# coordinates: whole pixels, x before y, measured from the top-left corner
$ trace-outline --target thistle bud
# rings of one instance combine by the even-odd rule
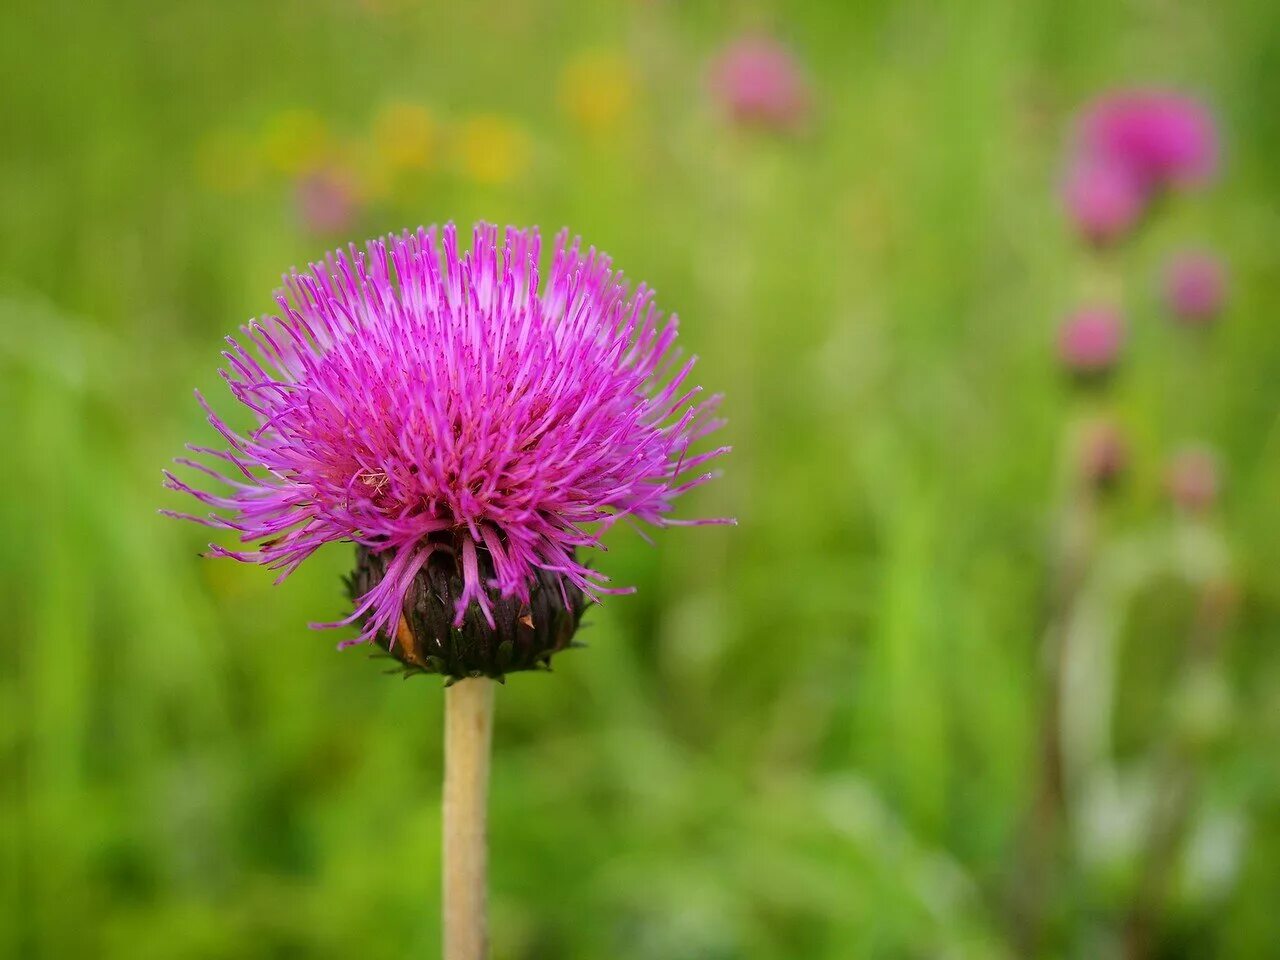
[[[347,229],[360,215],[360,203],[353,177],[342,169],[334,168],[314,172],[299,180],[295,189],[295,199],[298,218],[306,231],[313,234],[324,235],[339,233]]]
[[[1089,487],[1099,491],[1108,491],[1117,484],[1128,466],[1129,458],[1129,448],[1125,436],[1115,423],[1106,419],[1100,419],[1087,424],[1080,437],[1078,453],[1078,470],[1080,478]]]
[[[1217,501],[1220,483],[1220,471],[1218,458],[1211,449],[1204,447],[1189,447],[1177,452],[1171,459],[1167,470],[1166,483],[1169,494],[1175,505],[1186,513],[1199,514],[1208,511]]]
[[[464,575],[457,560],[447,551],[435,551],[407,588],[394,637],[380,631],[374,641],[402,664],[406,676],[416,672],[440,674],[454,680],[481,675],[501,680],[509,672],[548,668],[552,655],[573,645],[572,640],[588,603],[582,591],[562,576],[540,569],[532,579],[527,602],[515,597],[505,597],[494,587],[486,587],[491,623],[479,603],[470,604],[460,625],[455,625],[458,603],[465,590]],[[358,545],[355,568],[347,583],[353,601],[377,587],[386,575],[388,556]],[[482,579],[487,583],[495,577],[488,551],[476,551]]]
[[[1069,173],[1064,185],[1062,196],[1068,217],[1084,239],[1098,247],[1116,242],[1130,232],[1141,218],[1148,200],[1140,182],[1122,165],[1089,160],[1077,163]]]
[[[1187,252],[1172,259],[1166,269],[1164,280],[1164,299],[1175,320],[1190,326],[1203,326],[1212,323],[1222,311],[1226,297],[1227,279],[1224,264],[1211,254],[1203,252]]]
[[[1111,307],[1100,306],[1083,308],[1068,316],[1059,328],[1057,348],[1061,365],[1079,382],[1094,382],[1106,378],[1118,362],[1124,341],[1124,322],[1119,312]]]
[[[767,36],[745,36],[727,45],[711,65],[710,85],[713,94],[727,115],[741,124],[784,133],[795,133],[802,130],[810,112],[812,99],[808,80],[801,64],[785,45]]]

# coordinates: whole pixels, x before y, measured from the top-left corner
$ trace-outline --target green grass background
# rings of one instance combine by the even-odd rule
[[[25,958],[430,957],[438,954],[440,690],[434,679],[401,681],[304,624],[340,614],[348,548],[332,547],[279,588],[263,570],[198,558],[205,531],[160,518],[159,471],[186,441],[211,438],[190,392],[197,385],[228,406],[215,372],[223,334],[269,308],[279,274],[343,240],[444,220],[572,226],[679,313],[704,384],[727,393],[726,477],[691,496],[685,515],[735,514],[739,527],[665,531],[653,548],[619,531],[599,566],[640,591],[590,613],[589,649],[560,657],[553,675],[515,675],[499,693],[492,807],[492,908],[497,958],[993,958],[1018,956],[1008,910],[1020,836],[1036,785],[1042,639],[1060,436],[1078,407],[1052,364],[1055,319],[1101,284],[1120,285],[1132,329],[1125,369],[1107,401],[1133,440],[1131,475],[1106,510],[1092,599],[1115,641],[1072,693],[1077,711],[1106,717],[1107,750],[1093,757],[1047,892],[1043,956],[1116,957],[1142,869],[1143,803],[1161,793],[1150,773],[1208,710],[1210,734],[1196,737],[1194,812],[1168,874],[1155,951],[1165,957],[1269,957],[1280,947],[1280,163],[1280,8],[1269,2],[768,3],[337,0],[52,3],[10,9],[0,34],[0,603],[0,955]],[[1071,114],[1094,94],[1129,83],[1177,85],[1215,105],[1227,143],[1224,176],[1210,192],[1176,199],[1104,268],[1071,239],[1054,198]],[[230,191],[200,174],[209,138],[253,144],[283,110],[311,110],[343,141],[361,144],[382,104],[423,103],[439,121],[438,164],[369,200],[345,239],[306,231],[285,176],[255,167]],[[812,129],[795,139],[734,131],[705,94],[706,61],[725,40],[756,26],[781,35],[805,62],[816,93]],[[1161,317],[1153,280],[1167,253],[1187,243],[1218,248],[1233,268],[1231,309],[1209,337],[1182,337]],[[1200,536],[1224,540],[1239,604],[1221,657],[1199,684],[1185,682],[1183,662]],[[607,136],[585,131],[561,105],[561,71],[584,50],[603,50],[634,77],[632,100]],[[1172,448],[1197,437],[1219,449],[1226,474],[1221,509],[1201,529],[1176,522],[1163,497],[1162,464]],[[528,165],[505,183],[480,183],[449,157],[454,131],[480,114],[500,114],[527,136]]]

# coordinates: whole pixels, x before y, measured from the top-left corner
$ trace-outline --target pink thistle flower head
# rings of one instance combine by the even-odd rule
[[[452,223],[350,247],[285,278],[277,315],[251,322],[229,343],[223,377],[257,425],[238,433],[199,398],[224,448],[191,448],[217,466],[187,457],[177,462],[225,489],[207,491],[166,472],[166,484],[215,510],[198,522],[235,532],[247,548],[211,547],[212,553],[276,569],[282,580],[321,546],[339,540],[358,544],[354,611],[343,622],[363,626],[355,643],[380,638],[408,668],[465,676],[533,667],[567,644],[587,599],[621,591],[577,556],[619,520],[655,526],[729,521],[681,521],[671,515],[679,495],[715,476],[706,467],[729,448],[693,452],[696,443],[717,428],[717,401],[689,383],[695,360],[679,356],[676,319],[662,317],[647,286],[630,289],[606,256],[560,234],[545,283],[540,282],[538,231],[477,225],[470,251],[462,252]]]
[[[1201,446],[1192,446],[1178,451],[1170,460],[1166,475],[1166,486],[1173,503],[1185,512],[1194,514],[1203,513],[1211,508],[1217,500],[1220,483],[1220,470],[1218,458],[1212,449]]]
[[[1225,303],[1227,292],[1226,268],[1220,259],[1210,253],[1201,251],[1189,251],[1175,256],[1167,265],[1164,276],[1164,296],[1167,307],[1175,318],[1189,325],[1203,325],[1212,322],[1220,313]]]
[[[1100,246],[1117,241],[1129,232],[1141,217],[1147,204],[1147,194],[1139,181],[1126,167],[1093,158],[1076,159],[1068,174],[1063,189],[1063,200],[1069,218],[1086,240]]]
[[[1197,185],[1211,179],[1216,172],[1219,159],[1219,141],[1214,117],[1207,107],[1194,99],[1171,92],[1155,90],[1119,92],[1100,98],[1087,109],[1081,123],[1081,151],[1083,155],[1111,163],[1128,170],[1142,185],[1151,190]]]
[[[1116,309],[1105,306],[1085,307],[1068,316],[1060,327],[1058,337],[1058,352],[1060,361],[1069,372],[1080,377],[1092,377],[1108,373],[1118,361],[1125,337],[1123,318]]]
[[[711,63],[710,86],[713,94],[727,114],[738,123],[786,132],[797,132],[808,118],[811,102],[809,83],[804,71],[790,50],[778,40],[765,36],[747,36],[729,43]]]
[[[1116,423],[1108,419],[1097,419],[1086,424],[1080,437],[1077,459],[1079,478],[1091,488],[1097,490],[1107,490],[1114,486],[1127,468],[1129,461],[1129,446],[1124,434]]]

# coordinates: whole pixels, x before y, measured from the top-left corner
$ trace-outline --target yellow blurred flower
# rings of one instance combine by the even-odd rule
[[[419,104],[407,102],[390,102],[379,110],[373,121],[373,140],[376,153],[389,169],[423,169],[431,166],[436,139],[436,124],[433,116],[427,108]]]
[[[284,111],[271,118],[265,128],[262,139],[263,155],[274,170],[285,174],[294,175],[317,169],[325,162],[331,145],[329,132],[325,121],[317,114],[308,110],[294,109]]]
[[[504,117],[486,114],[473,117],[463,122],[457,134],[458,160],[462,174],[479,183],[495,185],[510,183],[525,173],[531,161],[532,147],[529,135],[521,126]]]
[[[251,140],[238,132],[227,130],[220,130],[209,133],[196,147],[194,162],[196,178],[201,185],[217,193],[232,194],[249,190],[260,181],[262,172],[261,165]]]
[[[630,65],[623,55],[615,51],[599,49],[581,51],[567,62],[561,72],[558,86],[560,107],[569,118],[590,134],[611,133],[629,112],[633,104],[635,88],[635,77]]]

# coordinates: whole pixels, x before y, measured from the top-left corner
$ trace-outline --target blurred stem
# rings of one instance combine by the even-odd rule
[[[1079,468],[1080,443],[1086,420],[1077,417],[1064,431],[1063,462],[1067,477],[1064,497],[1058,510],[1049,560],[1049,592],[1041,651],[1043,667],[1042,710],[1038,726],[1037,777],[1033,805],[1023,832],[1022,847],[1013,882],[1014,931],[1020,956],[1037,956],[1043,938],[1046,906],[1050,899],[1059,832],[1066,806],[1062,745],[1063,678],[1068,639],[1079,593],[1087,575],[1094,548],[1098,490]]]
[[[1199,777],[1196,750],[1181,739],[1168,747],[1164,761],[1158,794],[1160,799],[1153,815],[1138,887],[1124,924],[1124,956],[1129,960],[1145,960],[1154,953],[1156,934],[1164,911],[1170,881],[1189,825]],[[1219,658],[1234,610],[1234,592],[1227,583],[1212,578],[1201,590],[1195,618],[1188,636],[1186,669],[1190,671],[1207,668]]]
[[[1043,663],[1042,710],[1038,726],[1037,777],[1033,805],[1023,831],[1012,891],[1013,929],[1019,956],[1032,957],[1040,954],[1059,854],[1061,829],[1067,809],[1063,751],[1062,723],[1064,672],[1076,606],[1093,557],[1100,490],[1096,479],[1081,469],[1082,444],[1088,416],[1082,408],[1067,423],[1063,435],[1062,465],[1066,478],[1049,557],[1049,592],[1042,652]],[[1120,306],[1124,298],[1123,280],[1114,251],[1093,250],[1082,276],[1080,296],[1087,301],[1108,300]]]
[[[1124,923],[1124,957],[1128,960],[1145,960],[1152,954],[1168,887],[1190,816],[1196,781],[1196,771],[1192,759],[1176,748],[1165,757],[1154,811],[1138,888]]]
[[[443,797],[443,960],[485,960],[488,956],[487,889],[487,804],[493,719],[494,681],[487,678],[468,678],[450,685],[445,692],[445,763]]]

